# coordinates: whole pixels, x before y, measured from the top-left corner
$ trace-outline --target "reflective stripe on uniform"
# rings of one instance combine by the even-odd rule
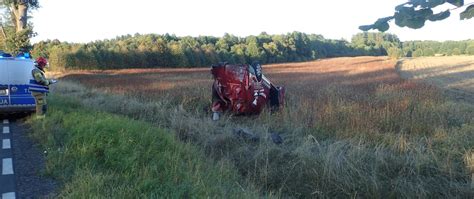
[[[31,79],[30,82],[31,83],[27,86],[29,86],[29,90],[32,91],[38,92],[45,93],[49,92],[49,87],[47,86],[42,85],[38,84],[37,83],[35,80]]]

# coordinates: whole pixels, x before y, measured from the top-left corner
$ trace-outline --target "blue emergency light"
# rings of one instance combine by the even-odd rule
[[[0,58],[5,58],[12,57],[12,55],[7,53],[4,53],[0,55]]]
[[[22,53],[24,52],[20,53],[16,56],[16,58],[23,59],[31,59],[32,58],[30,54],[31,53]]]

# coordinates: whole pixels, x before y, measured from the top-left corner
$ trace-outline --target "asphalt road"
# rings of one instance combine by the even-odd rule
[[[54,197],[54,191],[57,186],[56,182],[43,174],[44,166],[44,155],[39,148],[27,135],[28,131],[28,127],[22,123],[22,118],[9,116],[0,116],[0,145],[1,143],[0,155],[2,172],[0,176],[0,198],[4,199],[17,198],[33,198]]]

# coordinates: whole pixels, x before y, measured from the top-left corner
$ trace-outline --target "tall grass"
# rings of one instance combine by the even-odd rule
[[[32,136],[39,140],[45,148],[47,159],[46,173],[59,179],[64,184],[59,193],[59,197],[72,198],[254,198],[259,197],[259,193],[240,178],[233,165],[227,160],[211,160],[206,158],[202,150],[188,143],[179,142],[172,134],[145,122],[134,120],[121,116],[95,110],[84,106],[74,99],[52,95],[50,99],[50,110],[45,120],[30,119],[33,131]]]
[[[472,198],[474,194],[471,184],[472,163],[469,155],[474,148],[474,109],[472,105],[448,101],[436,87],[406,81],[395,84],[379,84],[374,86],[365,93],[352,86],[332,85],[325,87],[309,98],[289,94],[286,108],[281,112],[274,114],[266,112],[259,116],[245,118],[226,115],[218,122],[211,122],[207,110],[210,100],[206,93],[188,98],[171,97],[167,96],[153,99],[102,93],[93,89],[88,89],[74,83],[63,82],[53,92],[76,99],[80,103],[94,109],[125,115],[132,119],[142,120],[175,133],[176,137],[187,143],[191,143],[205,151],[206,155],[218,161],[231,161],[243,178],[250,181],[266,193],[276,193],[284,197],[362,197],[375,198],[386,197],[403,198],[436,197],[450,198],[455,197]],[[243,140],[231,133],[236,128],[248,128],[262,139],[258,142],[254,142]],[[270,132],[278,132],[284,139],[283,145],[276,145],[268,138]]]

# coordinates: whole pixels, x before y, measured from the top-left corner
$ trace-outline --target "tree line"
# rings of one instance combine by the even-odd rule
[[[447,41],[443,42],[433,41],[411,41],[403,43],[404,56],[409,57],[432,56],[440,56],[463,55],[474,55],[474,40],[466,40],[464,41]]]
[[[296,32],[286,34],[274,35],[263,33],[256,36],[240,37],[225,33],[223,37],[204,36],[194,37],[179,37],[167,34],[162,35],[152,34],[140,35],[140,34],[120,36],[113,39],[90,42],[86,44],[62,42],[55,40],[40,41],[33,46],[32,53],[35,57],[40,56],[47,57],[52,67],[59,69],[108,69],[131,68],[176,67],[198,67],[207,66],[225,61],[231,63],[250,63],[254,61],[258,61],[263,64],[271,63],[294,62],[313,60],[321,58],[349,56],[389,56],[393,57],[447,55],[474,54],[474,40],[437,42],[431,41],[417,41],[401,42],[396,35],[384,33],[370,33],[366,32],[357,34],[352,37],[351,41],[327,39],[320,35]]]
[[[442,42],[436,41],[409,41],[401,42],[394,34],[374,33],[360,33],[352,37],[352,46],[365,49],[366,51],[373,52],[372,54],[387,55],[394,58],[405,57],[437,56],[466,55],[474,55],[474,40],[454,41],[446,41]]]
[[[43,56],[48,58],[52,66],[61,69],[104,69],[129,68],[176,67],[190,67],[207,66],[225,61],[231,63],[249,63],[253,61],[258,61],[263,64],[270,63],[295,62],[312,60],[320,58],[348,56],[370,55],[366,51],[352,47],[350,43],[344,40],[338,40],[326,39],[320,35],[295,32],[287,34],[273,35],[262,33],[256,36],[238,37],[227,33],[222,37],[205,36],[193,37],[179,37],[167,34],[163,35],[151,34],[142,35],[138,34],[121,36],[113,39],[90,42],[85,44],[62,42],[55,40],[42,41],[34,45],[32,52],[33,56]]]

